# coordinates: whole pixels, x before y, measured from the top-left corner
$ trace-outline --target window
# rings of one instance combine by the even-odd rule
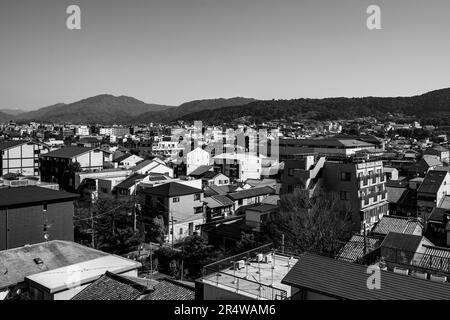
[[[194,208],[194,212],[195,214],[202,213],[203,213],[203,206],[199,206],[201,207],[196,207]]]
[[[194,201],[199,201],[201,198],[201,194],[195,194],[194,197]]]
[[[173,199],[173,203],[177,203],[180,202],[180,198],[178,197],[174,197]]]
[[[243,205],[243,200],[241,199],[239,200],[238,201],[238,205]]]
[[[349,192],[341,191],[340,194],[340,200],[349,200],[350,198],[350,194]]]
[[[351,181],[351,173],[349,172],[341,172],[341,181]]]
[[[293,176],[294,174],[294,169],[293,168],[289,168],[288,170],[288,174],[289,176]]]
[[[183,228],[180,228],[179,231],[179,235],[183,235]]]
[[[47,211],[47,203],[44,203],[43,206],[43,211]]]

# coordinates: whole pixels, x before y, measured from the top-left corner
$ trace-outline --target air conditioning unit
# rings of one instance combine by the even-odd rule
[[[273,254],[269,254],[265,255],[265,262],[268,263],[272,263],[273,260],[272,255]]]
[[[264,256],[261,252],[260,254],[257,254],[256,259],[257,262],[263,262],[264,258]]]
[[[245,269],[245,262],[244,260],[240,260],[236,262],[235,267],[239,270],[243,269],[244,267]]]
[[[447,281],[447,277],[445,276],[430,275],[430,280],[435,282],[439,282],[443,283]]]
[[[405,275],[409,275],[409,270],[407,269],[403,269],[395,267],[393,271],[394,271],[394,273],[402,274]]]
[[[427,275],[428,277],[427,273],[420,272],[414,271],[416,272],[412,272],[412,276],[416,277],[417,278],[423,279],[427,279]]]

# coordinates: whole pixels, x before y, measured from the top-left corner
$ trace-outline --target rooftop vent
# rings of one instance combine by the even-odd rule
[[[42,259],[40,258],[34,258],[33,261],[34,261],[36,265],[42,265],[43,263]]]

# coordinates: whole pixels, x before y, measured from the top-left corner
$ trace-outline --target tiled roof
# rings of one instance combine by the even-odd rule
[[[390,216],[384,215],[380,220],[375,227],[372,232],[377,234],[386,235],[390,232],[402,233],[409,234],[413,234],[418,226],[422,229],[422,225],[417,219],[413,219],[405,217],[394,216]]]
[[[364,235],[355,234],[345,245],[341,250],[337,256],[337,259],[344,260],[349,262],[353,262],[361,258],[365,255],[364,252]],[[382,241],[382,239],[376,237],[366,236],[366,254],[378,248]]]
[[[258,196],[263,195],[271,194],[275,193],[275,190],[270,187],[265,187],[257,188],[253,188],[239,191],[234,193],[228,194],[228,197],[235,201],[237,200],[249,198]]]
[[[231,206],[235,203],[227,197],[223,195],[213,195],[215,196],[208,197],[203,200],[206,202],[207,202],[207,206],[210,208],[218,208],[222,207]]]
[[[25,187],[3,188],[0,189],[0,208],[6,207],[17,206],[24,206],[33,204],[37,203],[48,202],[48,203],[55,202],[72,201],[80,196],[77,194],[71,193],[35,186],[23,186]]]
[[[169,279],[164,279],[154,286],[154,291],[147,295],[141,300],[195,300],[195,290],[192,286],[186,285],[186,284],[175,280]]]
[[[180,196],[199,193],[203,193],[203,190],[182,184],[174,182],[169,182],[155,187],[144,189],[143,192],[147,194],[158,195],[169,197]]]
[[[300,257],[298,261],[284,278],[281,283],[298,288],[308,289],[313,291],[342,299],[356,300],[447,300],[450,296],[450,284],[429,281],[382,270],[380,275],[382,280],[380,289],[374,290],[369,290],[367,286],[367,266],[324,257],[310,254],[305,254]]]
[[[41,156],[47,157],[62,158],[66,158],[70,159],[78,156],[93,150],[98,149],[96,148],[75,147],[63,147],[63,148],[44,154]]]
[[[143,294],[148,291],[148,287],[135,282],[128,278],[123,277],[107,271],[104,275],[77,294],[70,300],[136,300]]]

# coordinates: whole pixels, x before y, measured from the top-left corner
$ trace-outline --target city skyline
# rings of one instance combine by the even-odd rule
[[[374,2],[347,0],[336,3],[329,3],[325,1],[285,1],[274,3],[267,1],[246,0],[242,1],[193,0],[187,1],[144,1],[136,0],[131,2],[95,0],[63,1],[45,0],[38,3],[27,0],[19,2],[8,0],[0,3],[0,41],[2,45],[0,87],[0,108],[32,110],[58,103],[69,103],[100,94],[124,95],[134,97],[145,102],[177,106],[184,102],[200,99],[225,98],[238,96],[266,100],[275,99],[376,96],[411,96],[450,86],[446,78],[450,65],[448,61],[449,45],[443,40],[450,25],[446,15],[450,7],[448,1],[434,0],[432,6],[422,1],[377,2],[381,9],[382,30],[368,30],[366,26],[366,8]],[[66,29],[67,7],[74,4],[79,5],[82,13],[82,30]]]

